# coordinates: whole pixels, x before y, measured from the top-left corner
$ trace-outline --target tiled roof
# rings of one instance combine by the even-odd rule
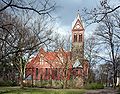
[[[57,58],[57,54],[59,53],[56,52],[46,52],[45,55],[45,59],[50,60],[55,60]]]
[[[48,67],[51,65],[55,67],[61,66],[60,62],[58,61],[60,60],[59,57],[68,58],[70,56],[70,52],[67,52],[62,49],[63,50],[59,50],[55,52],[44,52],[46,51],[42,48],[41,47],[37,55],[36,54],[36,58],[35,56],[29,63],[28,61],[27,68],[36,67],[45,67],[43,68]],[[42,58],[43,56],[43,63],[44,64],[40,65],[40,58]],[[46,64],[47,61],[48,64]]]

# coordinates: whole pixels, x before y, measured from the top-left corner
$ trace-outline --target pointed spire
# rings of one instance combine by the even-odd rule
[[[80,15],[79,10],[77,12],[77,16],[72,23],[72,30],[77,20],[80,19],[78,20],[82,23]]]
[[[78,19],[80,20],[81,23],[81,19],[80,14],[78,9],[77,18]]]

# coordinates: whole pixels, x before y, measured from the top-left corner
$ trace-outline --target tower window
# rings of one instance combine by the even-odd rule
[[[77,36],[78,35],[74,34],[74,42],[77,42]]]
[[[82,34],[80,34],[79,37],[79,42],[82,42]]]

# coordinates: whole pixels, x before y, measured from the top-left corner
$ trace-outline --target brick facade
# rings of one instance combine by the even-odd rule
[[[72,79],[71,78],[80,83],[75,82],[77,83],[76,85],[80,87],[81,86],[83,85],[84,81],[84,77],[87,77],[88,73],[88,62],[85,58],[84,60],[84,30],[80,17],[80,15],[78,14],[76,19],[75,20],[73,24],[74,24],[72,28],[72,47],[71,52],[68,52],[62,49],[57,50],[59,51],[51,52],[47,52],[42,48],[41,47],[38,53],[38,54],[29,61],[26,66],[26,78],[30,78],[28,77],[31,76],[33,80],[51,80],[49,79],[56,80],[61,80],[65,78],[68,80]],[[75,61],[77,66],[75,67],[72,66],[75,64]],[[77,59],[79,62],[78,66],[76,61]],[[78,80],[75,80],[76,79]]]

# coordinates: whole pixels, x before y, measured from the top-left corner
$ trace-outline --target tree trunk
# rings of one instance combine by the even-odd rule
[[[64,89],[68,88],[67,87],[67,78],[65,78]]]
[[[64,82],[63,84],[63,88],[66,89],[67,87],[67,70],[65,70],[65,75],[63,83]]]
[[[114,86],[113,84],[114,88],[116,88],[117,77],[117,73],[116,68],[117,70],[116,66],[117,68],[116,63],[114,53],[114,44],[112,42],[112,37],[110,41],[111,45],[111,49],[112,57],[113,69],[114,74],[113,77],[114,77],[113,80]]]
[[[52,75],[50,73],[50,87],[52,87]]]
[[[42,74],[40,77],[40,85],[42,88],[42,82],[43,82],[42,78]]]
[[[32,69],[32,88],[33,86],[33,67]]]
[[[23,81],[23,76],[21,72],[20,74],[20,88],[24,88]]]
[[[22,59],[20,57],[20,88],[24,88],[23,81],[23,74],[22,63]]]
[[[117,78],[117,73],[115,69],[114,71],[114,73],[113,84],[114,82],[113,87],[116,88]]]

